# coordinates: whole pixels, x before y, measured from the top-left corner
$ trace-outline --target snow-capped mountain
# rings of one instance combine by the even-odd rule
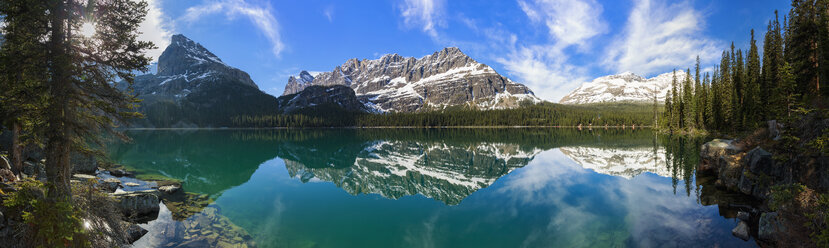
[[[180,126],[225,126],[230,124],[230,118],[236,116],[270,114],[276,112],[277,103],[276,98],[261,91],[246,72],[228,65],[201,45],[180,34],[172,36],[171,42],[159,58],[157,66],[157,73],[137,76],[133,88],[137,97],[142,99],[140,110],[148,117],[138,125],[159,127]]]
[[[664,148],[660,148],[656,151],[651,147],[611,148],[602,148],[581,146],[579,147],[564,147],[558,148],[562,153],[584,168],[593,170],[598,173],[623,177],[629,179],[643,173],[648,172],[664,177],[671,177],[672,175],[670,170],[666,163],[665,152]]]
[[[509,108],[517,107],[523,100],[535,103],[542,101],[525,86],[502,76],[489,66],[477,62],[463,53],[458,48],[450,47],[418,59],[411,57],[406,58],[396,54],[388,54],[374,60],[365,60],[352,59],[330,72],[323,72],[314,77],[305,71],[296,77],[290,77],[283,95],[294,94],[312,85],[328,86],[335,85],[344,85],[353,89],[362,102],[379,112],[411,112],[432,109],[440,109],[452,106],[467,106],[486,109]]]
[[[625,72],[620,74],[600,77],[590,82],[585,83],[561,99],[559,103],[566,104],[581,104],[611,102],[637,102],[652,103],[655,96],[658,102],[664,102],[666,94],[670,91],[673,77],[673,72],[664,73],[652,78],[645,78],[629,72]],[[676,74],[679,84],[684,80],[686,75],[685,71],[677,70]]]

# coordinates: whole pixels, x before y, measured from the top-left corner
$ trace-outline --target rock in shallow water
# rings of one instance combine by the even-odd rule
[[[748,240],[750,238],[749,233],[749,228],[746,222],[741,220],[740,220],[738,224],[732,231],[732,235],[739,238],[744,240]]]
[[[146,234],[149,232],[145,229],[135,224],[131,224],[127,229],[127,233],[128,243],[132,244],[133,243],[138,240]]]
[[[140,191],[117,193],[111,194],[116,200],[121,211],[128,220],[138,222],[144,222],[155,219],[157,218],[159,211],[159,199],[157,196],[158,192],[154,190],[148,190],[144,191]]]
[[[121,182],[119,179],[115,178],[110,178],[103,180],[100,184],[102,189],[109,193],[112,193],[116,191],[120,186]]]

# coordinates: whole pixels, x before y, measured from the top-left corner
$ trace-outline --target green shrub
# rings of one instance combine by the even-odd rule
[[[769,206],[772,210],[776,211],[788,206],[791,206],[797,196],[807,188],[803,185],[799,184],[790,184],[786,185],[777,185],[771,187],[771,196],[769,202]]]
[[[816,243],[818,247],[829,247],[829,194],[821,194],[818,199],[816,206],[812,212],[803,214],[811,221],[804,224],[811,230],[810,238]]]
[[[25,225],[22,231],[27,246],[38,247],[89,247],[90,243],[86,239],[78,212],[69,201],[50,201],[46,196],[44,185],[38,181],[25,181],[19,185],[19,191],[9,193],[9,197],[2,203],[13,212],[20,215]]]

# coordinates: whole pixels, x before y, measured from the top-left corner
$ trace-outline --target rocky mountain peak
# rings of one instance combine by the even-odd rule
[[[489,66],[479,63],[462,52],[456,47],[448,47],[420,58],[404,57],[397,54],[387,54],[377,59],[350,59],[330,72],[324,72],[314,76],[312,84],[303,83],[295,78],[290,78],[283,95],[294,94],[312,85],[326,86],[343,85],[352,88],[360,100],[378,112],[409,112],[441,109],[451,106],[472,106],[478,108],[514,108],[520,102],[527,100],[535,103],[540,101],[529,89],[502,76]]]
[[[221,78],[216,76],[221,75],[222,80],[233,81],[237,81],[245,85],[259,89],[247,73],[224,63],[220,58],[208,50],[200,44],[188,38],[181,34],[177,34],[172,36],[170,44],[159,57],[156,76],[163,77],[181,77],[186,79],[185,81],[189,82],[196,78]]]
[[[567,104],[579,104],[609,102],[629,102],[652,103],[655,96],[659,102],[664,102],[665,95],[670,89],[673,76],[673,72],[664,73],[651,78],[645,78],[630,72],[625,72],[620,74],[604,76],[585,83],[561,99],[560,103]],[[685,78],[685,71],[678,70],[676,75],[679,82]]]
[[[183,74],[191,70],[194,65],[201,65],[218,64],[227,66],[224,62],[211,52],[198,43],[180,34],[172,35],[171,43],[164,51],[159,58],[158,65],[158,75],[163,76],[168,76],[172,75]]]

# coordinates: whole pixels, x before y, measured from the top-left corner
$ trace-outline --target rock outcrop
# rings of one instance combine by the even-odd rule
[[[278,98],[278,108],[283,113],[291,113],[301,109],[312,107],[334,107],[353,112],[367,112],[371,110],[358,100],[354,91],[349,87],[340,85],[328,86],[318,86],[314,85],[306,88],[298,93],[282,96]]]
[[[283,95],[291,95],[313,85],[320,86],[342,85],[352,88],[363,103],[379,112],[412,112],[456,106],[466,106],[485,109],[512,108],[517,107],[523,102],[536,103],[541,101],[527,87],[502,76],[489,66],[479,63],[453,46],[418,59],[411,57],[406,58],[396,54],[388,54],[376,60],[365,60],[350,59],[330,72],[323,72],[314,77],[306,72],[290,78]]]

